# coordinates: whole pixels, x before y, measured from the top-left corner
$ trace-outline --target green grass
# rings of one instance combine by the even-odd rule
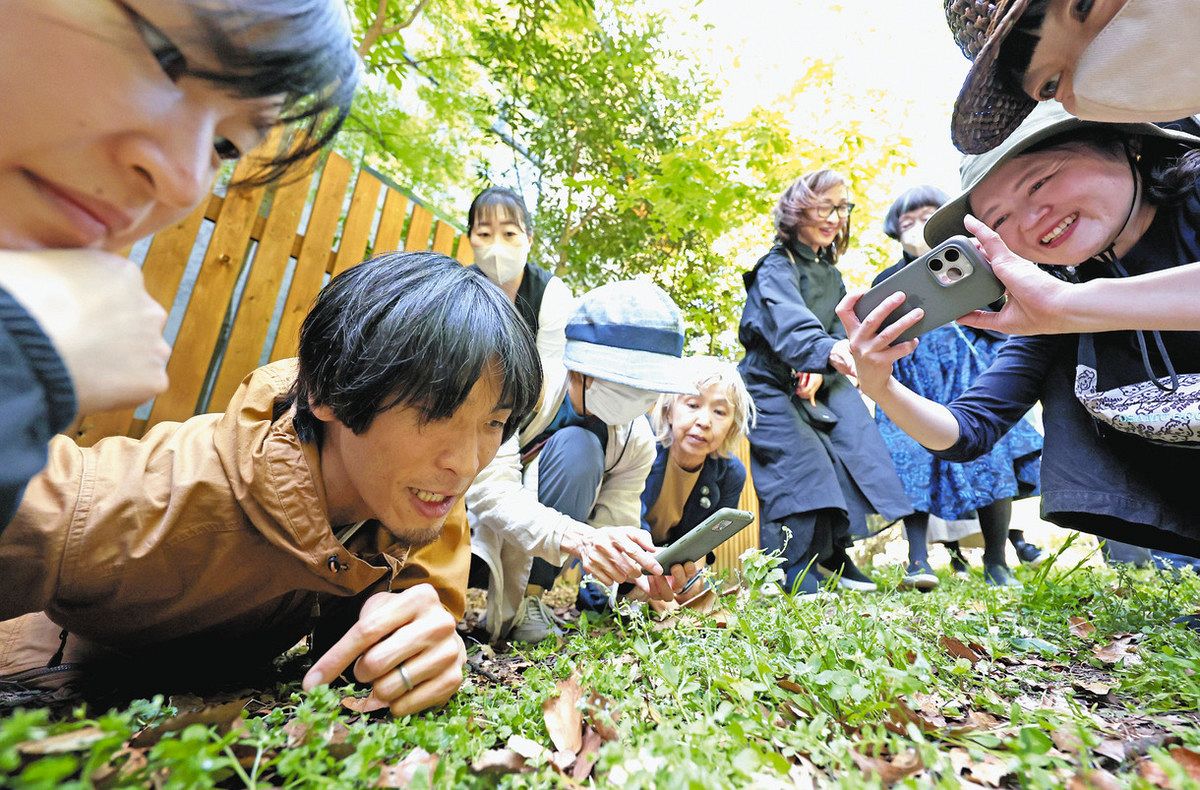
[[[570,786],[575,782],[553,764],[543,704],[561,681],[578,672],[586,721],[611,723],[616,738],[604,743],[587,784],[628,787],[847,786],[955,787],[967,782],[985,786],[1060,787],[1089,769],[1110,772],[1090,777],[1130,787],[1186,786],[1192,751],[1200,748],[1200,637],[1170,622],[1171,616],[1200,610],[1200,581],[1190,572],[1177,575],[1054,564],[1019,571],[1026,588],[1013,592],[946,577],[933,593],[896,592],[900,568],[875,571],[885,592],[796,599],[772,593],[773,560],[756,554],[747,561],[748,590],[724,599],[726,613],[716,620],[687,614],[661,623],[635,611],[624,618],[582,618],[567,640],[494,654],[475,646],[468,680],[447,708],[397,721],[359,716],[341,708],[342,690],[300,696],[292,685],[258,692],[231,727],[228,712],[199,713],[202,722],[178,731],[161,723],[174,712],[161,698],[100,715],[84,710],[54,721],[45,710],[20,711],[0,720],[0,785],[18,787],[120,786],[367,786],[418,746],[439,758],[432,774],[419,769],[410,786],[519,787]],[[476,773],[471,765],[486,750],[503,749],[513,735],[531,739],[549,751],[532,757],[527,773]],[[1128,633],[1124,659],[1110,664],[1094,654]],[[50,741],[61,753],[34,754],[48,736],[80,730],[76,743]],[[1092,632],[1071,633],[1071,617],[1084,618]]]

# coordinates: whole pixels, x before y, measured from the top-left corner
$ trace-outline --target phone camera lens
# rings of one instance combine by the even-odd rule
[[[947,269],[946,274],[949,279],[954,280],[960,279],[963,275],[962,269],[956,267],[951,267]]]
[[[952,248],[945,250],[943,254],[947,261],[952,263],[958,260],[960,256],[959,251]]]
[[[931,271],[938,272],[942,270],[943,264],[940,259],[934,258],[929,261],[929,268]]]

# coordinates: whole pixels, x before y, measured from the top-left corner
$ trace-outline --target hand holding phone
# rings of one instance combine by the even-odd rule
[[[887,316],[877,331],[883,330],[916,308],[921,308],[925,314],[917,323],[899,335],[895,344],[913,339],[994,302],[1004,295],[1006,289],[995,276],[988,262],[967,237],[959,235],[950,238],[862,295],[853,309],[860,322],[890,296],[899,292],[905,295],[904,302]]]

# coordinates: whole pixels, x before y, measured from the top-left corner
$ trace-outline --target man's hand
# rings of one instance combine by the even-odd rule
[[[307,690],[333,681],[353,663],[355,679],[373,686],[368,700],[386,705],[394,716],[403,716],[445,703],[461,685],[466,655],[464,644],[457,633],[455,620],[442,606],[434,587],[422,584],[399,593],[378,593],[367,599],[354,626],[314,664],[304,678],[303,688]]]
[[[856,364],[851,351],[849,339],[838,339],[830,351],[829,363],[837,371],[851,378],[857,378]]]
[[[167,313],[146,293],[140,269],[127,259],[91,249],[26,252],[0,251],[0,285],[36,319],[61,356],[72,380],[80,414],[134,407],[167,388],[166,364],[171,351],[162,336]]]
[[[974,328],[1021,335],[1052,334],[1076,331],[1064,319],[1068,313],[1065,307],[1070,294],[1071,285],[1054,277],[1010,251],[1001,237],[975,217],[968,214],[963,221],[967,230],[977,238],[977,246],[991,265],[993,272],[1007,290],[1007,301],[999,312],[976,310],[959,319],[960,324]]]
[[[565,535],[562,544],[563,550],[580,559],[585,573],[589,574],[602,584],[609,585],[635,581],[641,577],[643,569],[653,575],[662,575],[663,569],[654,557],[655,547],[649,532],[637,527],[609,527],[593,528],[580,524]]]

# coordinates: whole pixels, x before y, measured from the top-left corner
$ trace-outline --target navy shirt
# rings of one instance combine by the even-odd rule
[[[47,462],[47,443],[54,434],[65,429],[74,417],[76,406],[73,387],[66,369],[52,344],[34,318],[4,290],[0,288],[0,411],[3,415],[3,432],[0,436],[0,531],[10,521],[21,500],[26,484]]]
[[[1042,465],[1043,516],[1063,526],[1145,546],[1194,554],[1200,551],[1200,497],[1195,490],[1200,450],[1152,443],[1097,423],[1073,395],[1080,335],[1012,337],[1001,349],[993,365],[964,394],[948,405],[960,428],[960,439],[952,448],[934,454],[951,461],[968,461],[986,452],[1039,398],[1044,406],[1045,446]],[[1194,190],[1181,204],[1160,208],[1150,228],[1120,262],[1131,275],[1168,269],[1200,260],[1200,190]],[[1160,376],[1164,370],[1149,332],[1145,335],[1155,373],[1145,370],[1133,331],[1094,334],[1099,385],[1103,390]],[[1178,373],[1200,373],[1200,332],[1165,332],[1160,334]],[[1078,267],[1081,281],[1117,275],[1109,265],[1091,261]]]

